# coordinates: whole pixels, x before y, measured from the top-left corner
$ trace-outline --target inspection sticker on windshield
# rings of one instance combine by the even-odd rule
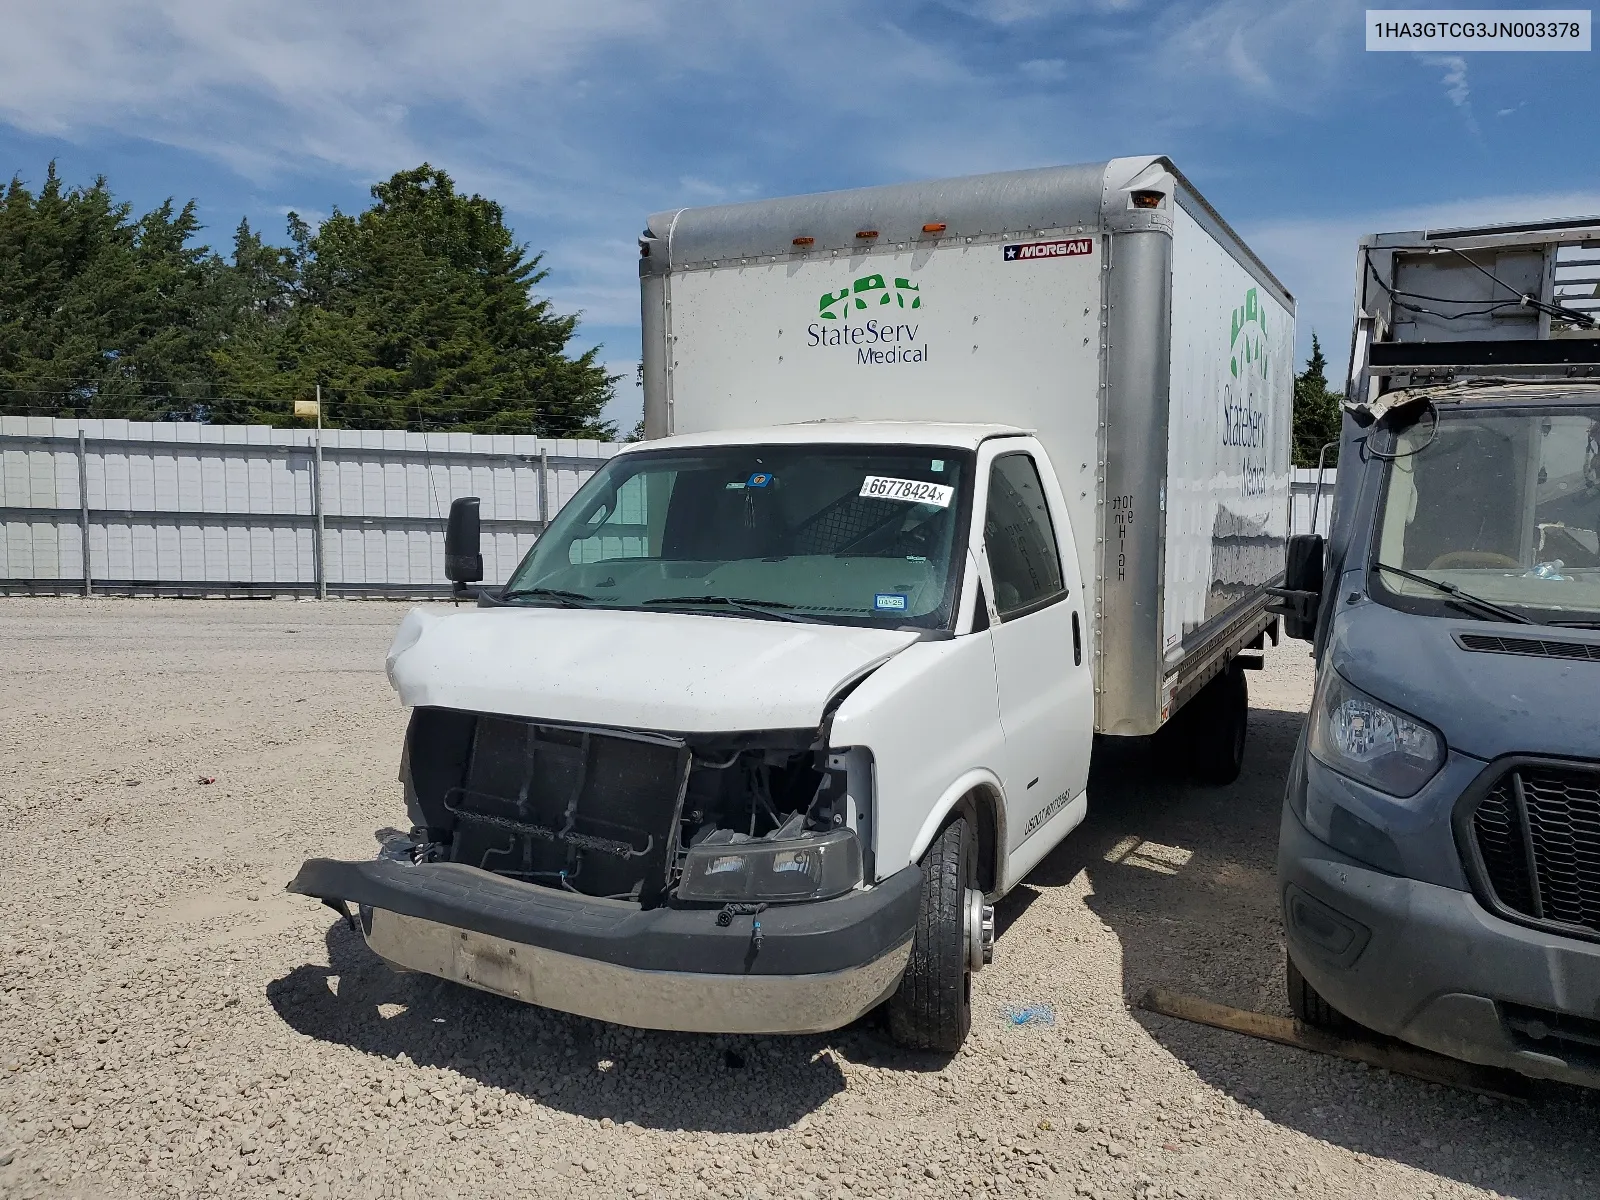
[[[857,495],[864,497],[897,500],[913,503],[922,503],[944,508],[950,505],[954,491],[953,486],[923,481],[874,476],[866,476]]]
[[[880,611],[906,611],[908,604],[908,596],[904,594],[890,593],[880,593],[875,595],[874,608]]]

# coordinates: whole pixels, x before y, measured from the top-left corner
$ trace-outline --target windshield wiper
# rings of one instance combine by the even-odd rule
[[[597,599],[584,593],[568,590],[537,587],[503,591],[498,598],[503,601],[508,601],[522,597],[551,600],[564,607],[588,607],[598,603]]]
[[[1546,624],[1557,627],[1584,629],[1600,629],[1600,620],[1588,619],[1590,620],[1561,620],[1545,622]]]
[[[1454,585],[1405,570],[1379,561],[1376,568],[1431,587],[1452,597],[1462,607],[1478,610],[1480,615],[1487,613],[1496,618],[1515,623],[1541,624],[1536,620],[1466,592]]]
[[[644,601],[641,606],[664,607],[674,605],[719,605],[771,618],[808,623],[823,623],[818,618],[806,616],[786,610],[795,609],[795,605],[781,601],[731,597],[718,595],[678,596],[659,597]]]

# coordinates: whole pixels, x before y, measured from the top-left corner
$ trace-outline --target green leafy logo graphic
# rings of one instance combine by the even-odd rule
[[[1233,311],[1233,335],[1227,342],[1233,356],[1228,362],[1228,368],[1236,379],[1247,371],[1256,371],[1264,380],[1267,376],[1267,314],[1261,310],[1261,299],[1252,287],[1244,296],[1244,303]]]
[[[869,274],[856,279],[849,288],[823,293],[818,303],[821,319],[836,320],[850,311],[852,298],[854,309],[860,311],[873,307],[895,304],[900,308],[917,309],[921,307],[920,289],[907,278],[895,277],[892,291],[881,274]]]

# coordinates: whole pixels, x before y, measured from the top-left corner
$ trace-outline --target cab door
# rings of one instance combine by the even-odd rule
[[[988,467],[983,542],[994,621],[990,632],[996,664],[1001,724],[1006,743],[1008,885],[1013,884],[1082,818],[1093,732],[1094,700],[1087,652],[1085,615],[1075,547],[1062,498],[1037,443],[1028,440],[1021,449],[998,449]]]

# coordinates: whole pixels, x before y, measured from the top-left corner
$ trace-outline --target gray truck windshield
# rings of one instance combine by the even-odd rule
[[[1386,564],[1446,584],[1541,622],[1578,624],[1600,621],[1600,416],[1592,406],[1444,410],[1435,422],[1427,416],[1397,437],[1379,518],[1375,564]],[[1374,569],[1371,594],[1385,602],[1431,610],[1453,602],[1422,582]]]
[[[502,595],[508,603],[693,612],[717,615],[867,625],[947,627],[954,609],[971,494],[972,453],[937,447],[809,444],[711,447],[626,453],[605,465],[565,506],[514,573]]]

